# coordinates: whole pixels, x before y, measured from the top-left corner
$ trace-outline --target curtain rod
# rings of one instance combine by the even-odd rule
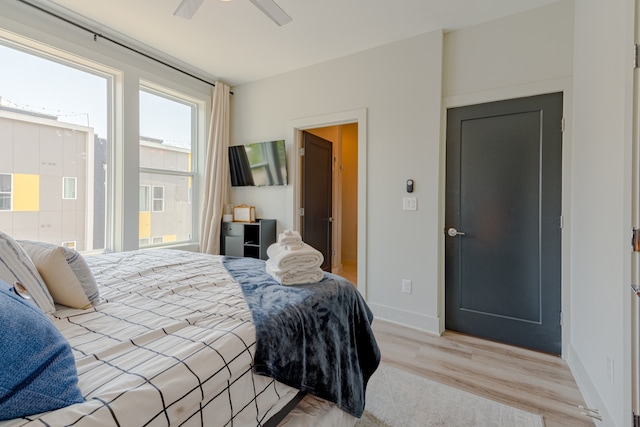
[[[103,39],[142,56],[195,79],[215,87],[215,84],[197,76],[177,67],[132,47],[106,36],[70,19],[43,8],[43,7],[36,5],[25,0],[16,0],[40,11],[87,32],[92,34],[95,42],[99,38]]]

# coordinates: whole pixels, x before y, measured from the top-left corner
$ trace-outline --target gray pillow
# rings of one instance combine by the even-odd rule
[[[1,231],[0,232],[0,279],[11,285],[17,282],[22,283],[29,293],[38,307],[45,313],[53,313],[55,309],[53,300],[44,281],[28,255],[23,249],[12,237]]]
[[[24,248],[40,273],[55,303],[74,308],[84,309],[90,307],[99,301],[99,291],[95,279],[84,258],[76,250],[53,244],[40,242],[20,240],[19,244]]]

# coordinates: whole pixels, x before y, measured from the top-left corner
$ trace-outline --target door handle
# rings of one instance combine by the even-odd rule
[[[454,237],[460,235],[460,236],[464,236],[466,233],[459,231],[456,229],[452,227],[447,230],[447,233],[450,237]]]

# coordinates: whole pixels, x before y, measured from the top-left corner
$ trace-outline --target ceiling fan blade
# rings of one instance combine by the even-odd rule
[[[175,10],[174,15],[187,19],[191,19],[203,2],[205,0],[182,0],[177,9]]]
[[[279,26],[286,24],[292,21],[292,18],[272,0],[249,0]]]

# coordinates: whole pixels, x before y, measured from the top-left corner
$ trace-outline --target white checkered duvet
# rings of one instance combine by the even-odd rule
[[[104,254],[86,258],[98,282],[103,302],[90,310],[59,309],[54,315],[54,323],[71,344],[76,360],[80,388],[85,398],[84,403],[24,419],[0,422],[0,426],[142,426],[261,426],[297,394],[297,390],[265,377],[254,375],[251,369],[256,340],[252,319],[239,285],[231,279],[221,262],[221,257],[171,250],[153,250]]]

